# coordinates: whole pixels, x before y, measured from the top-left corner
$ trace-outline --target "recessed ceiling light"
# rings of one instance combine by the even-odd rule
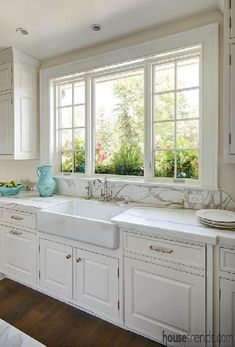
[[[100,31],[102,27],[100,24],[92,24],[91,26],[90,24],[90,29],[94,31]]]
[[[28,35],[29,33],[26,29],[22,28],[17,28],[16,31],[17,32],[23,35]]]

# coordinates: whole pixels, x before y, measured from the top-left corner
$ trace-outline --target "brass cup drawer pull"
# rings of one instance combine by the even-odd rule
[[[171,254],[173,253],[173,250],[171,249],[169,249],[162,247],[151,245],[149,246],[150,250],[155,251],[160,253]]]
[[[9,218],[16,220],[23,220],[23,217],[13,215]]]

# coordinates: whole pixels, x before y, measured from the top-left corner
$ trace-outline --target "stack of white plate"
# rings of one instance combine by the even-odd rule
[[[205,210],[200,210],[196,212],[196,217],[199,222],[208,226],[223,229],[235,229],[235,212],[223,210],[209,209],[203,209]]]

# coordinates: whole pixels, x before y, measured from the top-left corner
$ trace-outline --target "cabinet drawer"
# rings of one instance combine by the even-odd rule
[[[229,272],[235,273],[235,249],[221,248],[220,249],[220,270],[224,271]]]
[[[160,258],[167,261],[177,262],[185,265],[202,268],[205,268],[205,250],[203,246],[199,246],[177,242],[170,241],[158,238],[145,237],[130,233],[125,233],[124,240],[124,246],[125,252],[129,252],[139,254],[153,258]]]
[[[3,221],[19,226],[23,226],[36,229],[36,215],[28,213],[25,213],[13,210],[7,209],[2,209],[2,213],[1,217]]]

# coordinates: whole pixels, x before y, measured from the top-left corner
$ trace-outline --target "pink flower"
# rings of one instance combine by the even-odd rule
[[[101,143],[97,143],[96,146],[96,150],[101,150],[102,148],[102,147]]]
[[[166,148],[170,148],[170,144],[166,144]]]

